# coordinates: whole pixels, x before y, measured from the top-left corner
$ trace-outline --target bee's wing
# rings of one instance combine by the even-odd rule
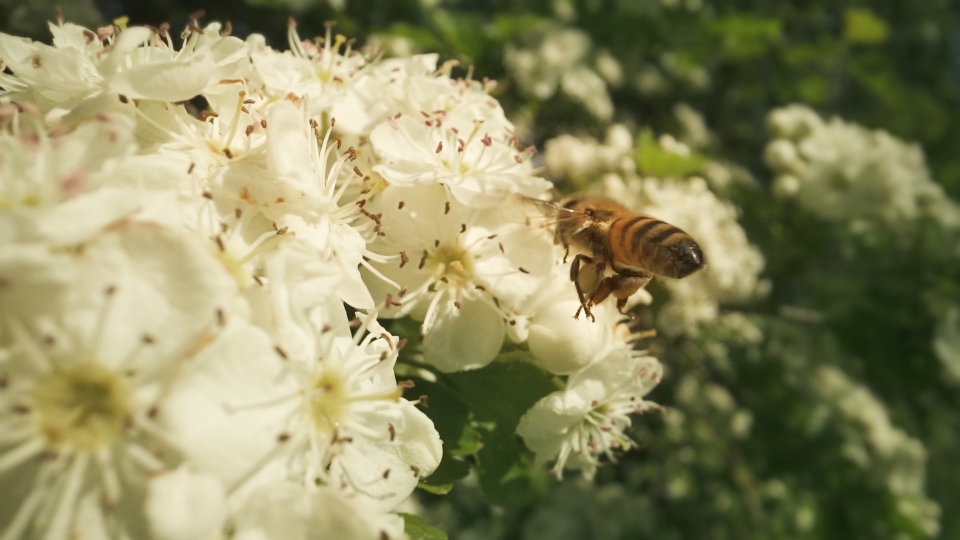
[[[525,205],[535,208],[539,216],[535,216],[541,220],[553,224],[582,216],[582,212],[562,207],[555,202],[523,196],[518,197]]]
[[[569,220],[578,219],[579,222],[583,222],[584,218],[583,212],[566,208],[554,202],[517,194],[514,194],[495,210],[505,222],[547,231],[551,236],[555,235],[559,225]]]

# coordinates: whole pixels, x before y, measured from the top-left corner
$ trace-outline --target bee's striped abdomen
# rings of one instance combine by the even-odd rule
[[[610,229],[613,260],[622,265],[640,268],[658,275],[675,278],[682,278],[703,267],[703,257],[699,245],[686,233],[677,227],[652,217],[641,215],[635,215],[615,220]]]

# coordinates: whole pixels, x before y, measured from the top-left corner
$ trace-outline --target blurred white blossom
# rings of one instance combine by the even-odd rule
[[[768,125],[775,138],[768,144],[765,153],[765,161],[778,174],[773,187],[775,195],[796,199],[801,206],[824,219],[834,221],[877,220],[891,224],[915,220],[925,216],[951,227],[960,225],[960,208],[946,196],[941,187],[931,179],[922,150],[919,146],[902,141],[881,130],[872,130],[835,118],[825,120],[804,105],[791,105],[772,111],[768,117]]]
[[[953,306],[947,309],[937,326],[933,342],[933,349],[937,357],[941,362],[945,376],[955,384],[960,382],[960,306]]]
[[[403,538],[404,521],[398,515],[380,514],[362,500],[345,496],[331,487],[307,488],[289,481],[266,485],[256,492],[239,513],[234,538],[241,540],[265,540],[277,538],[296,540],[322,540],[332,538],[367,540],[399,540]]]
[[[622,82],[622,70],[616,59],[608,53],[602,51],[596,56],[594,68],[588,65],[588,57],[591,47],[590,38],[580,30],[567,28],[553,31],[545,35],[537,48],[519,48],[509,44],[504,53],[504,62],[513,79],[517,81],[523,92],[542,100],[550,99],[559,91],[570,99],[579,103],[598,120],[607,121],[613,116],[613,105],[606,87],[618,87]]]
[[[851,426],[844,434],[842,454],[854,464],[865,469],[872,468],[882,474],[887,488],[896,499],[896,510],[923,527],[924,534],[935,536],[939,529],[940,507],[926,496],[924,489],[927,452],[921,441],[913,438],[892,423],[884,406],[867,388],[853,380],[835,366],[821,366],[815,374],[816,384],[812,389],[820,396],[809,427],[811,434],[816,434],[825,424],[837,416]]]

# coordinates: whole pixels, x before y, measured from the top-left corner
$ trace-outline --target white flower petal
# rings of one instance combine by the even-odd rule
[[[193,473],[181,465],[177,470],[165,473],[151,479],[148,486],[145,510],[153,537],[157,540],[209,540],[217,537],[224,525],[227,513],[226,492],[220,481],[212,476]]]
[[[36,237],[60,245],[73,245],[88,239],[99,231],[135,213],[140,208],[140,196],[131,190],[103,188],[101,189],[69,200],[37,216],[34,222]]]
[[[108,81],[111,89],[130,98],[174,102],[189,100],[201,93],[208,84],[214,64],[212,54],[207,48],[193,53],[185,60],[147,63],[131,67],[111,76]],[[128,34],[124,31],[121,35]]]
[[[579,301],[561,301],[550,306],[538,313],[531,322],[528,340],[531,351],[544,368],[555,374],[569,374],[577,371],[597,360],[604,355],[609,345],[609,324],[600,316],[596,322],[581,313],[579,319],[572,318],[580,306]]]
[[[334,460],[331,466],[331,474],[334,485],[342,478],[361,493],[369,498],[382,511],[391,511],[413,492],[421,478],[430,475],[439,465],[442,454],[442,442],[431,420],[411,404],[407,404],[396,417],[390,439],[354,438]]]
[[[432,310],[428,313],[423,325],[424,338],[423,347],[426,360],[441,370],[447,372],[481,368],[488,364],[495,358],[501,347],[505,336],[505,324],[500,313],[490,302],[479,297],[461,298],[459,308],[455,306],[452,299],[445,295],[441,295]]]
[[[235,540],[322,540],[335,539],[368,540],[398,540],[402,537],[403,521],[397,516],[378,514],[361,500],[348,498],[344,494],[329,487],[323,487],[311,490],[292,483],[279,483],[264,486],[253,495],[245,507],[237,514]]]
[[[106,57],[98,66],[99,71],[106,79],[115,74],[117,70],[123,65],[127,58],[127,54],[131,52],[145,43],[150,39],[153,33],[149,28],[143,27],[130,27],[121,32],[113,42]]]
[[[267,134],[267,152],[268,166],[285,185],[293,190],[299,191],[309,197],[318,196],[320,187],[313,172],[313,164],[310,157],[315,150],[311,149],[316,143],[303,111],[287,99],[271,107],[268,117]]]
[[[240,320],[233,320],[217,339],[195,358],[160,410],[160,417],[193,468],[199,472],[215,476],[227,485],[233,485],[242,479],[269,453],[278,447],[278,436],[284,431],[284,420],[298,400],[276,401],[284,396],[296,394],[296,385],[277,379],[283,369],[283,361],[264,332]]]

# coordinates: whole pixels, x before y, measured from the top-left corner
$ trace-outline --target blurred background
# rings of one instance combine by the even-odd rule
[[[288,17],[295,17],[301,38],[323,35],[325,21],[336,21],[336,31],[389,57],[431,52],[459,63],[456,73],[499,81],[492,94],[502,102],[523,143],[537,145],[543,172],[563,192],[595,189],[661,212],[709,245],[711,272],[698,282],[652,285],[653,304],[640,309],[639,327],[658,329],[658,337],[644,342],[666,365],[665,381],[649,396],[668,411],[637,418],[631,434],[641,447],[601,470],[592,484],[570,475],[560,483],[544,477],[505,492],[467,475],[447,496],[420,494],[424,518],[459,539],[861,539],[960,538],[960,210],[960,5],[948,0],[905,1],[765,0],[75,0],[61,3],[66,19],[93,28],[126,14],[132,24],[184,26],[190,13],[204,8],[207,20],[231,21],[234,35],[264,34],[272,47],[286,49]],[[47,41],[56,0],[0,0],[0,31]]]

